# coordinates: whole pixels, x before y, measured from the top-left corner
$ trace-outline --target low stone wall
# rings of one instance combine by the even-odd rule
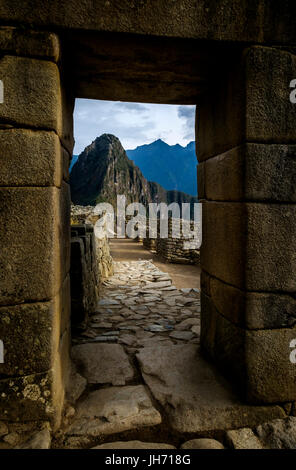
[[[100,234],[95,230],[96,253],[97,262],[99,274],[99,281],[101,282],[105,279],[112,275],[114,271],[113,266],[113,260],[110,252],[110,248],[108,239],[106,233],[103,229]]]
[[[71,225],[71,265],[70,270],[71,292],[71,321],[72,327],[83,327],[87,320],[89,314],[95,311],[98,299],[98,287],[99,277],[97,259],[97,251],[93,227],[89,224]]]
[[[145,248],[150,251],[155,252],[156,252],[157,248],[157,239],[154,239],[152,238],[147,237],[143,239],[143,244],[144,248]]]
[[[100,230],[94,229],[96,259],[98,272],[99,282],[107,278],[113,274],[113,262],[112,257],[110,251],[109,243],[106,231],[106,219],[105,224]],[[94,227],[99,217],[99,216],[93,213],[94,207],[92,206],[79,206],[71,205],[71,224],[86,224]]]
[[[157,254],[167,262],[179,264],[199,264],[200,260],[200,254],[199,250],[193,249],[184,249],[184,239],[168,238],[159,238],[157,242]]]
[[[166,222],[168,225],[168,235],[165,239],[160,237],[160,220],[157,221],[157,234],[152,232],[152,235],[158,236],[155,238],[150,238],[148,226],[147,225],[146,237],[143,241],[143,246],[150,251],[155,251],[165,262],[184,264],[200,264],[200,251],[195,246],[194,241],[190,242],[185,236],[182,231],[183,224],[186,222],[181,219],[180,221],[169,218]],[[178,228],[180,222],[179,238],[175,236],[176,234],[175,230]],[[191,220],[190,225],[190,230],[195,229],[194,224]],[[188,229],[189,231],[189,224]]]

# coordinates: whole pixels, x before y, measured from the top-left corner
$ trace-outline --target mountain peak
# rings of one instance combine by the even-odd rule
[[[140,169],[129,159],[118,138],[111,134],[103,134],[97,138],[81,153],[74,166],[70,174],[71,197],[74,204],[87,205],[94,205],[100,202],[106,202],[116,205],[116,194],[126,194],[127,202],[142,202],[146,207],[149,202],[167,202],[180,201],[187,202],[192,200],[192,196],[177,192],[166,191],[163,187],[156,183],[149,182],[143,175]],[[156,146],[155,151],[156,154],[165,154],[165,150]]]
[[[174,190],[181,191],[187,194],[197,195],[197,182],[196,169],[197,161],[195,153],[195,141],[189,142],[187,146],[183,146],[179,144],[171,145],[165,143],[161,138],[149,144],[140,146],[133,150],[127,150],[126,152],[129,158],[134,162],[136,166],[140,168],[143,174],[148,181],[154,181],[158,183],[167,190]]]
[[[150,144],[147,145],[153,145],[157,144],[158,145],[163,145],[167,146],[168,144],[165,142],[160,138],[156,140]]]

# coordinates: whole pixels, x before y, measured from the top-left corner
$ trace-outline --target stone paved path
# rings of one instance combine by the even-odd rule
[[[249,435],[249,442],[259,445],[252,433],[252,428],[272,419],[285,422],[286,415],[282,406],[260,406],[252,407],[241,403],[225,379],[199,353],[200,327],[200,296],[198,288],[175,289],[169,275],[159,270],[150,260],[129,261],[114,262],[114,275],[103,283],[96,312],[91,316],[87,330],[73,338],[72,356],[73,362],[68,399],[69,403],[61,430],[55,435],[52,446],[70,448],[171,448],[175,446],[185,448],[223,448],[222,443],[207,437],[218,435],[212,431],[224,432],[223,444],[232,447],[243,446],[241,436]],[[241,432],[225,433],[226,429],[247,428]]]
[[[168,344],[178,344],[186,342],[198,344],[200,331],[200,302],[198,289],[185,289],[177,290],[173,285],[169,275],[160,271],[149,261],[134,261],[130,262],[114,262],[114,275],[104,283],[100,292],[100,298],[97,311],[91,318],[91,322],[86,332],[79,338],[73,339],[77,343],[85,342],[114,343],[122,344],[128,354],[133,354],[143,347],[157,343]]]

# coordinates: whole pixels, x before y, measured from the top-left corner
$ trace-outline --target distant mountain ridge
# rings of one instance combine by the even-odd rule
[[[118,193],[126,195],[127,203],[134,202],[140,202],[146,205],[150,202],[164,202],[168,203],[175,202],[197,202],[197,198],[179,191],[172,190],[168,191],[157,183],[148,181],[143,175],[140,169],[129,159],[118,138],[110,134],[103,134],[92,142],[79,156],[74,165],[70,174],[71,199],[74,204],[85,205],[94,205],[100,202],[108,202],[115,205]]]
[[[162,140],[158,139],[150,144],[139,146],[133,150],[126,150],[127,155],[140,169],[147,180],[156,182],[168,190],[177,190],[195,196],[197,195],[197,160],[195,150],[195,142],[191,141],[187,146],[183,147],[178,144],[170,146]]]

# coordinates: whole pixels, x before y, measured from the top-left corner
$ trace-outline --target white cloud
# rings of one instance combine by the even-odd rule
[[[97,137],[104,133],[110,133],[115,135],[121,140],[122,144],[125,149],[131,149],[137,146],[149,143],[160,138],[171,145],[178,143],[185,146],[190,140],[194,140],[194,120],[195,106],[184,106],[115,102],[81,99],[77,99],[75,104],[74,119],[74,126],[75,142],[74,154],[78,154]]]

